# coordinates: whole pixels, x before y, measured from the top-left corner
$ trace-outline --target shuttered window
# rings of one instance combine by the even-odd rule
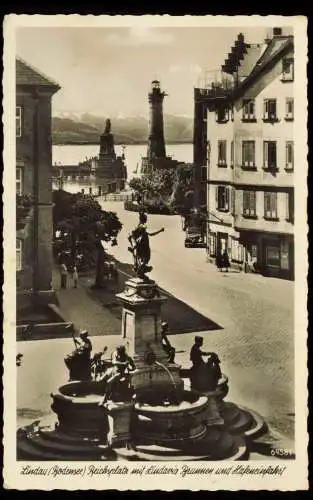
[[[286,164],[285,166],[286,170],[293,170],[294,166],[294,145],[293,141],[287,141],[286,144]]]
[[[277,120],[277,104],[276,99],[266,99],[265,98],[264,103],[263,119],[267,121],[273,121]]]
[[[225,186],[217,186],[216,189],[216,206],[217,210],[224,211],[229,211],[229,188]]]
[[[254,100],[250,99],[248,99],[243,101],[243,120],[247,121],[251,120],[255,120],[255,104]]]
[[[226,166],[227,164],[227,141],[225,140],[218,140],[218,165],[221,166]]]
[[[243,215],[247,217],[252,217],[256,216],[256,192],[254,191],[250,191],[244,190],[243,193]]]
[[[242,166],[247,167],[254,167],[255,165],[255,141],[243,141],[242,144]]]
[[[264,218],[269,219],[277,219],[277,193],[275,192],[264,192]]]
[[[274,141],[264,141],[263,151],[264,157],[264,168],[269,169],[275,170],[277,167],[277,151],[276,142]]]

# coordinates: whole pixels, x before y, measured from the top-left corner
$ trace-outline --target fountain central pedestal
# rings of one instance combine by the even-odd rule
[[[122,339],[135,363],[137,369],[131,374],[132,385],[137,401],[161,402],[163,398],[172,394],[178,397],[183,389],[183,382],[180,376],[180,366],[174,363],[168,363],[168,356],[162,347],[161,328],[161,307],[168,298],[162,294],[154,281],[137,278],[131,278],[126,284],[124,291],[116,296],[123,302],[122,325]]]

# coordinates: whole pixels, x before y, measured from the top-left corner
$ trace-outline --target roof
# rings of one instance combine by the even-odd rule
[[[257,44],[248,46],[246,52],[242,61],[240,61],[238,68],[238,75],[240,80],[247,77],[252,71],[255,66],[256,62],[260,59],[264,46],[265,45]]]
[[[264,69],[268,67],[274,62],[283,56],[284,53],[293,48],[293,36],[288,36],[286,37],[276,37],[271,40],[266,48],[257,61],[254,67],[250,73],[247,77],[239,86],[235,91],[236,95],[246,88]]]
[[[50,89],[56,91],[60,89],[60,85],[56,82],[42,73],[37,70],[20,58],[16,58],[16,85],[20,85],[35,86],[45,87]]]

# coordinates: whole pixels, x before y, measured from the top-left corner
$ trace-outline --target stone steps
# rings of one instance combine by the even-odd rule
[[[248,454],[244,440],[237,436],[233,436],[223,433],[218,442],[214,444],[214,450],[212,450],[212,441],[206,445],[205,440],[201,445],[195,442],[193,449],[175,450],[163,446],[151,445],[139,445],[136,450],[129,450],[122,448],[116,450],[117,455],[120,460],[137,461],[156,461],[160,462],[165,461],[177,462],[186,461],[195,461],[236,460],[244,460]],[[219,450],[217,453],[217,447]]]
[[[106,460],[115,459],[115,453],[106,445],[99,442],[91,441],[86,442],[84,438],[65,435],[55,430],[38,429],[28,425],[28,428],[18,432],[17,451],[18,459],[47,460]]]

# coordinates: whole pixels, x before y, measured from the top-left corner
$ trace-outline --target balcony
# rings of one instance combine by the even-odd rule
[[[197,85],[195,89],[195,97],[201,100],[209,100],[222,99],[228,97],[232,93],[235,88],[235,82],[234,78],[230,75],[222,71],[206,71],[203,76],[198,79]]]

